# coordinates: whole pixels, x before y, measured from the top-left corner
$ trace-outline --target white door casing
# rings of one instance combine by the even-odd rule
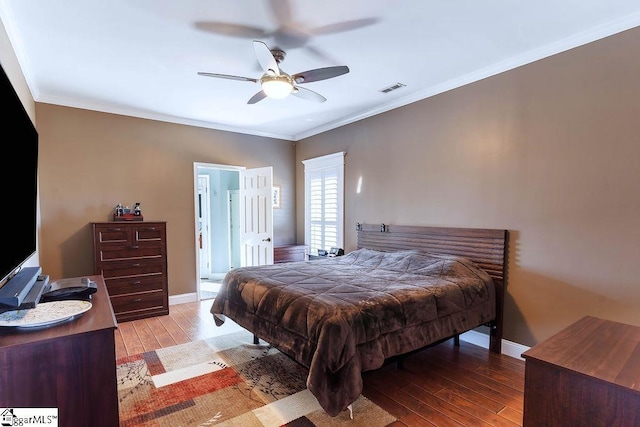
[[[240,195],[239,190],[228,190],[229,241],[229,269],[236,268],[241,266],[240,257],[240,249],[238,244],[240,241]]]
[[[198,211],[196,214],[198,218],[198,230],[200,266],[200,278],[209,278],[211,270],[210,237],[210,227],[209,208],[210,204],[209,191],[209,175],[198,175]]]
[[[240,170],[240,207],[241,219],[240,223],[241,251],[241,266],[252,266],[273,264],[273,220],[272,197],[272,181],[273,167],[264,167],[260,168]]]

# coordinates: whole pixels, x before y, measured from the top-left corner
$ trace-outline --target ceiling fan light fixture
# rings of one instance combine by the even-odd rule
[[[273,76],[265,75],[261,80],[261,85],[262,89],[267,96],[271,98],[277,99],[281,99],[286,97],[292,93],[294,89],[293,83],[289,77],[285,75],[281,74],[280,76]]]

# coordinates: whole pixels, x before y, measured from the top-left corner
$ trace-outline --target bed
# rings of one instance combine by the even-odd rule
[[[490,350],[499,353],[502,336],[502,320],[508,234],[506,230],[357,224],[357,249],[340,257],[234,269],[227,274],[210,310],[217,325],[221,325],[227,317],[308,368],[307,386],[327,413],[335,417],[360,396],[362,389],[362,372],[379,368],[387,361],[482,326],[489,327]]]

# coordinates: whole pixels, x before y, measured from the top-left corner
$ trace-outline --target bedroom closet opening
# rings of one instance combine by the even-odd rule
[[[195,198],[196,218],[197,276],[198,280],[197,287],[198,300],[214,298],[223,278],[229,270],[240,266],[240,239],[239,174],[240,167],[222,165],[198,163],[195,168],[196,190]]]

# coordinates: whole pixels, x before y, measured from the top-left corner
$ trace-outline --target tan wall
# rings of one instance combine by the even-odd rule
[[[640,326],[640,114],[640,56],[635,54],[640,46],[640,28],[520,68],[435,97],[310,138],[297,144],[297,180],[304,180],[301,160],[338,151],[346,151],[345,188],[346,250],[355,248],[355,222],[498,228],[511,230],[505,321],[505,339],[532,346],[587,314]],[[298,238],[303,240],[303,187],[298,187]],[[362,192],[356,193],[358,177],[363,177]]]
[[[40,254],[43,271],[53,279],[91,274],[94,270],[90,221],[108,221],[116,203],[130,204],[140,202],[145,220],[167,220],[169,294],[173,296],[196,291],[195,211],[194,206],[194,162],[221,164],[250,167],[273,166],[274,182],[282,186],[282,209],[274,210],[274,244],[295,243],[294,147],[291,142],[134,118],[38,103],[36,107],[40,140],[39,161],[41,213],[42,217]]]

